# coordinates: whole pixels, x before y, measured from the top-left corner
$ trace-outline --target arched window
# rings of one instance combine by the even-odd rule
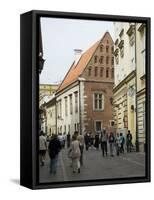
[[[97,66],[96,68],[95,66],[95,76],[97,76],[98,70]]]
[[[95,56],[94,57],[94,63],[97,63],[97,58],[99,57]]]
[[[110,52],[109,51],[109,46],[106,46],[106,53]]]
[[[92,68],[91,65],[88,69],[88,76],[91,76],[91,72]]]
[[[106,72],[106,78],[110,77],[109,76],[109,69],[107,67]]]
[[[106,59],[106,64],[109,64],[109,56],[107,56]]]
[[[112,65],[114,65],[114,57],[112,57]]]
[[[103,64],[104,60],[104,56],[101,56],[100,59],[100,64]]]
[[[100,52],[103,52],[104,46],[102,44],[100,47]]]
[[[100,76],[103,77],[103,73],[104,69],[102,66],[100,69]]]

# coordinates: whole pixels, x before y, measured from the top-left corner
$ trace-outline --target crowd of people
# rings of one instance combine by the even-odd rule
[[[102,152],[102,156],[108,156],[109,153],[111,157],[114,157],[115,155],[119,156],[120,154],[125,152],[125,148],[124,148],[126,145],[127,149],[126,147],[127,152],[131,152],[132,150],[132,135],[130,131],[128,130],[126,137],[122,134],[124,133],[119,133],[115,134],[111,132],[108,134],[106,130],[104,129],[100,132],[95,134],[95,135],[89,132],[82,135],[75,131],[72,137],[70,133],[69,132],[66,136],[66,133],[63,134],[59,133],[58,135],[54,134],[50,138],[46,138],[46,137],[42,130],[40,133],[39,140],[39,146],[40,166],[44,166],[46,155],[47,150],[50,158],[50,173],[56,174],[58,158],[59,153],[61,149],[67,147],[68,149],[68,157],[71,161],[72,172],[75,173],[80,173],[81,167],[83,164],[83,158],[84,146],[86,151],[90,149],[94,149],[99,150],[100,148]]]

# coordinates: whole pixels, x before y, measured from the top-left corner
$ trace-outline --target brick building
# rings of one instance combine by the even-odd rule
[[[81,50],[75,50],[75,54],[76,58],[58,89],[56,93],[57,115],[57,132],[74,133],[75,130],[78,130],[82,135],[85,130],[94,133],[101,130],[103,128],[109,129],[111,126],[113,109],[112,105],[113,97],[113,93],[112,93],[114,82],[114,54],[113,56],[114,48],[114,44],[109,32],[106,32],[103,37],[86,51],[82,55]]]

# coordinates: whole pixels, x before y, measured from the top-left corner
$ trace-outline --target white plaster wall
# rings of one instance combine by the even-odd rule
[[[56,98],[57,103],[60,99],[62,103],[62,113],[61,118],[57,118],[57,133],[58,131],[58,127],[60,128],[62,125],[62,133],[64,133],[64,126],[66,126],[66,134],[67,134],[69,130],[68,131],[69,124],[70,126],[70,134],[73,134],[75,130],[75,124],[79,123],[79,85],[75,86],[62,94]],[[76,114],[75,109],[75,97],[74,93],[77,92],[78,92],[78,111]],[[72,94],[73,109],[73,113],[71,115],[70,112],[70,102],[69,95]],[[67,102],[68,114],[69,115],[65,116],[65,99],[66,95],[68,99]]]

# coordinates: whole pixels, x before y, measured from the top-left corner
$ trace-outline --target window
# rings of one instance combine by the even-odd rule
[[[107,56],[106,59],[106,64],[109,64],[109,56]]]
[[[119,62],[119,55],[117,54],[115,58],[116,63],[118,66]]]
[[[70,134],[70,125],[68,125],[68,131]]]
[[[97,63],[97,58],[99,57],[95,56],[94,57],[94,63]]]
[[[120,52],[120,56],[123,57],[124,57],[124,47],[125,46],[121,47]]]
[[[75,92],[75,111],[77,114],[78,110],[78,92]]]
[[[73,106],[72,102],[73,104],[72,99],[72,94],[69,96],[70,100],[70,114],[74,113],[73,112]]]
[[[111,76],[113,80],[114,77],[114,68],[112,68],[111,71]]]
[[[100,48],[100,52],[103,52],[103,45],[101,45]]]
[[[142,69],[143,73],[144,76],[145,72],[145,31],[144,29],[141,33],[141,49],[142,61],[143,65],[142,63],[143,67],[142,68],[143,70]]]
[[[104,56],[101,56],[100,59],[100,64],[103,64],[104,60]]]
[[[95,76],[97,76],[98,70],[97,66],[96,68],[95,66]]]
[[[104,95],[101,93],[94,93],[94,97],[93,101],[94,105],[94,110],[101,111],[104,109]]]
[[[103,77],[103,73],[104,69],[102,66],[100,69],[100,76]]]
[[[135,46],[134,45],[130,47],[130,52],[131,60],[131,64],[133,71],[135,68]]]
[[[109,46],[106,46],[106,53],[110,52],[109,51]]]
[[[106,78],[110,77],[109,76],[109,69],[107,67],[106,72]]]
[[[66,134],[66,125],[64,125],[64,131]]]
[[[102,130],[102,125],[101,121],[95,121],[95,131],[98,132]]]
[[[67,103],[68,105],[67,101],[67,97],[65,97],[65,116],[69,115],[68,114],[68,108]]]
[[[91,69],[92,71],[91,65],[88,69],[88,76],[91,76]]]
[[[57,109],[58,117],[59,119],[62,115],[62,106],[61,101],[60,99],[57,103]]]
[[[112,57],[112,65],[114,65],[114,57]]]

